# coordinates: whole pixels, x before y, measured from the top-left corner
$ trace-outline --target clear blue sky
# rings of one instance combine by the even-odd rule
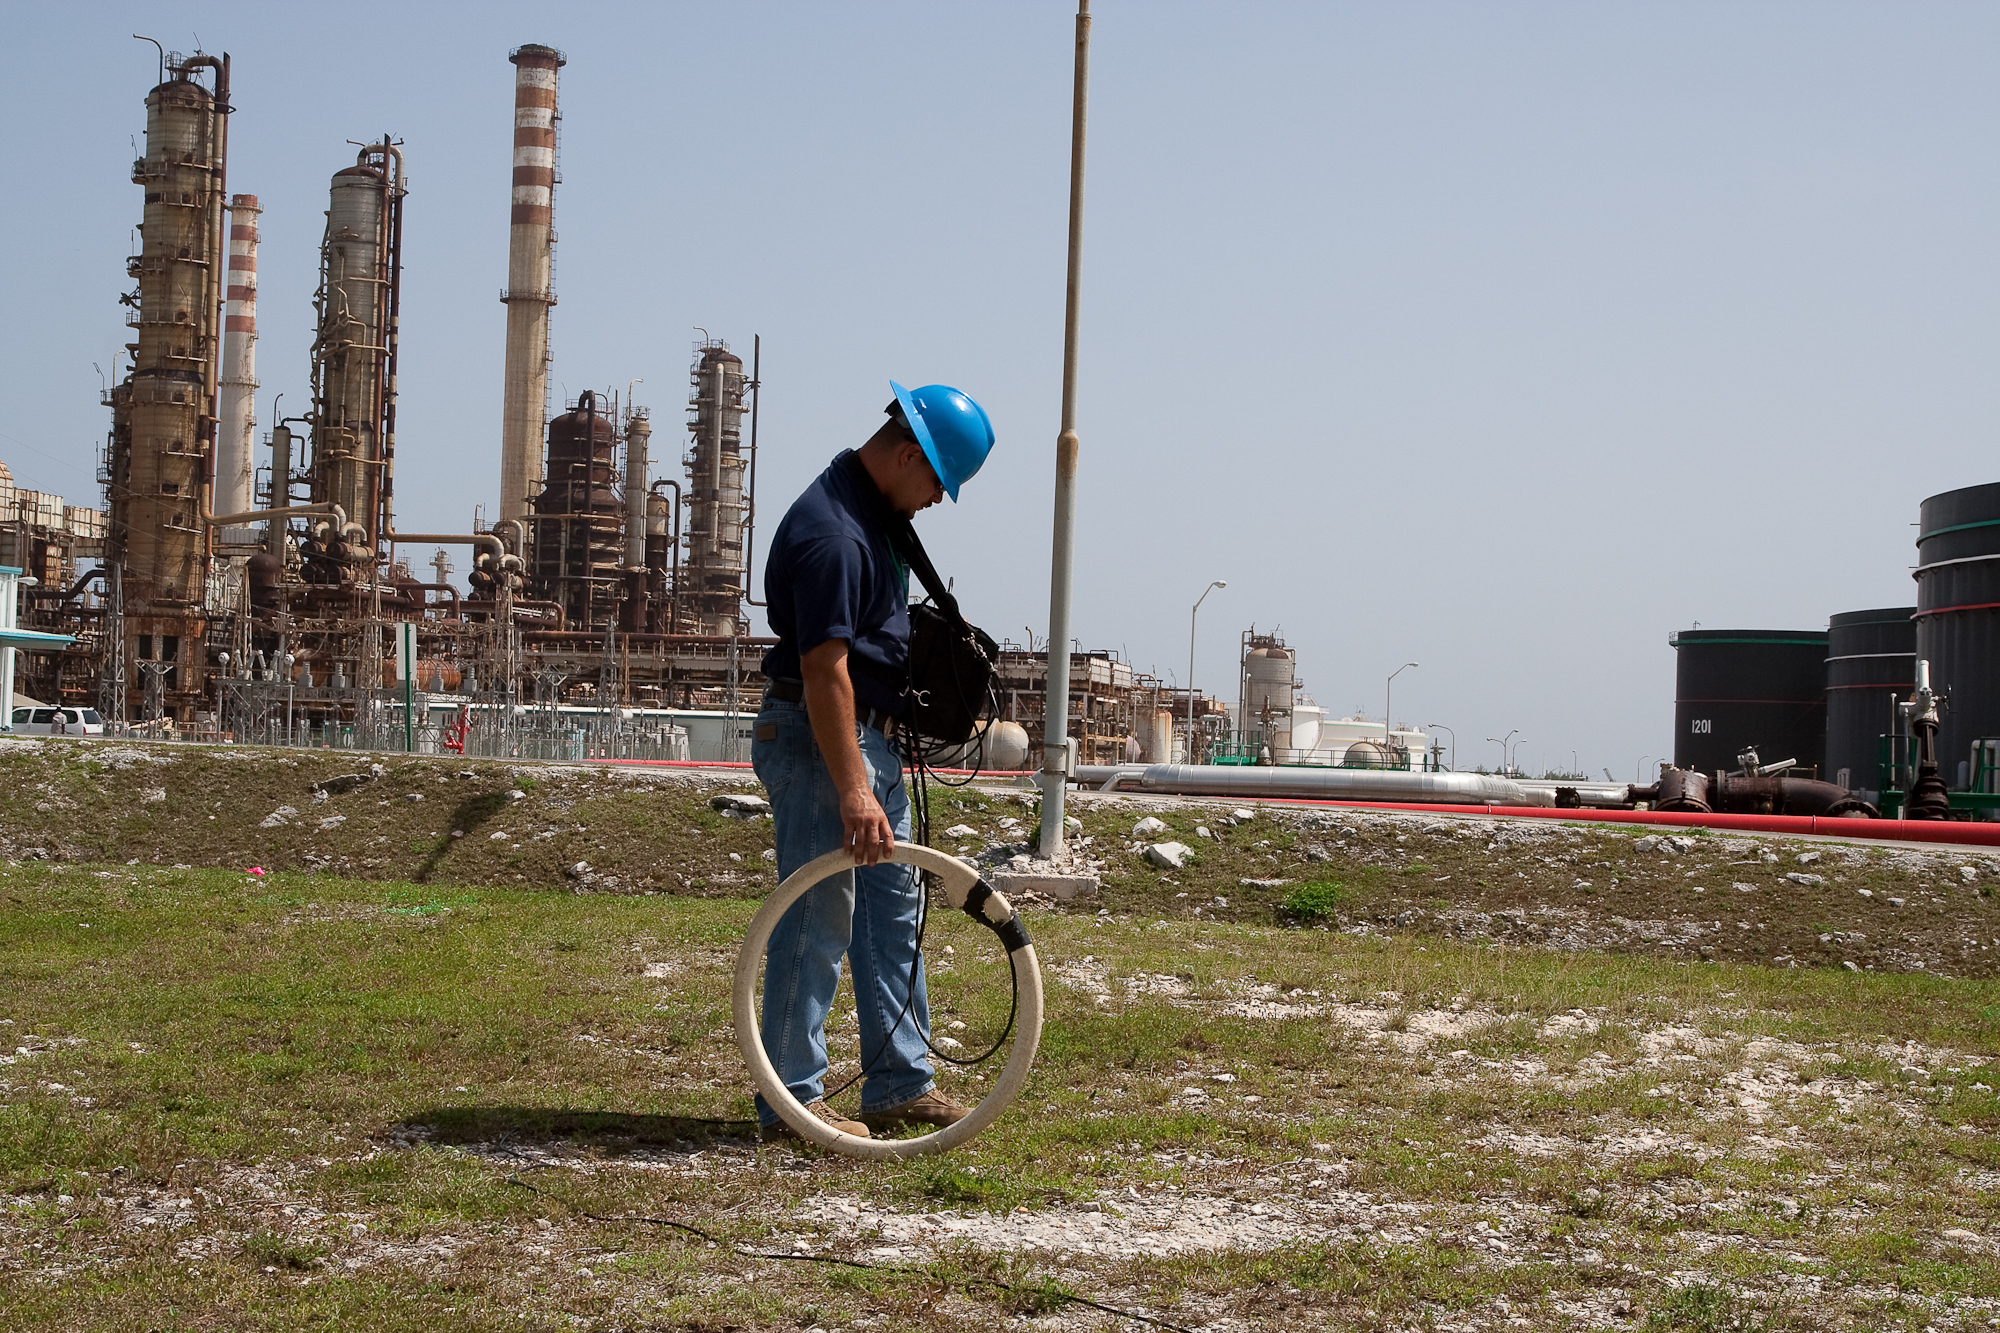
[[[1100,0],[1096,22],[1080,422],[1084,442],[1075,626],[1079,639],[1184,678],[1190,604],[1211,577],[1231,582],[1202,608],[1198,682],[1229,695],[1239,631],[1281,626],[1320,702],[1380,714],[1383,677],[1398,664],[1397,720],[1453,726],[1461,765],[1499,757],[1481,738],[1519,728],[1529,767],[1580,762],[1622,774],[1669,748],[1675,627],[1820,627],[1831,612],[1911,602],[1912,526],[1923,495],[1997,479],[2000,8],[1969,4],[1189,4]],[[260,398],[303,407],[315,261],[328,176],[385,129],[405,138],[410,170],[399,480],[403,524],[460,529],[496,492],[514,45],[538,41],[565,49],[554,389],[639,388],[672,441],[695,327],[765,350],[763,532],[825,459],[873,429],[890,379],[957,382],[989,406],[1002,444],[961,505],[923,520],[928,543],[980,622],[1015,639],[1046,629],[1049,506],[1059,395],[1071,5],[1005,4],[346,5],[10,5],[5,31],[19,59],[0,93],[14,127],[0,354],[0,453],[22,483],[94,504],[93,458],[107,424],[96,371],[125,339],[116,299],[141,199],[127,175],[155,55],[130,32],[234,56],[231,189],[263,196]]]

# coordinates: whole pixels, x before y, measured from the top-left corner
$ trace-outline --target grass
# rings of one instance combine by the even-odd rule
[[[1992,1092],[2000,987],[1930,976],[1711,965],[1124,912],[1034,916],[1051,998],[1041,1057],[1018,1109],[960,1153],[881,1167],[755,1146],[738,1124],[750,1102],[729,1028],[727,978],[751,899],[573,894],[278,873],[26,864],[0,868],[0,1048],[18,1052],[0,1074],[0,1326],[55,1330],[87,1307],[100,1327],[797,1328],[803,1310],[828,1328],[872,1314],[901,1329],[985,1328],[1016,1314],[1086,1319],[1066,1297],[1088,1295],[1192,1326],[1227,1316],[1259,1328],[1390,1327],[1430,1318],[1557,1325],[1628,1292],[1646,1328],[1771,1327],[1885,1318],[1882,1291],[1925,1319],[2000,1313],[2000,1273],[1989,1250],[1940,1242],[1945,1227],[1986,1228],[2000,1201],[2000,1107]],[[881,1231],[915,1215],[1101,1218],[1140,1207],[1271,1207],[1301,1223],[1297,1239],[1149,1257],[1020,1251],[981,1234],[883,1255]],[[930,942],[934,1010],[972,1042],[1005,1017],[1004,967],[977,926],[939,912]],[[1725,1076],[1774,1071],[1771,1118],[1752,1122]],[[909,1272],[748,1259],[728,1246],[762,1253],[802,1247]],[[721,1247],[665,1226],[586,1217],[682,1219],[719,1238]],[[1801,1297],[1785,1256],[1802,1256],[1821,1284]],[[1068,969],[1088,956],[1109,966],[1103,990]],[[975,1099],[980,1081],[953,1073],[947,1086]],[[852,1200],[854,1221],[810,1200]]]

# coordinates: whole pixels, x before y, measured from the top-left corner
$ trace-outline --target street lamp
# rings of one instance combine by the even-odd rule
[[[1416,667],[1420,664],[1413,662],[1407,662],[1388,675],[1385,685],[1385,752],[1384,757],[1386,762],[1393,753],[1392,723],[1390,713],[1393,680],[1402,670]]]
[[[1189,724],[1186,760],[1189,764],[1195,763],[1195,702],[1194,679],[1195,630],[1196,616],[1200,606],[1210,592],[1228,587],[1225,579],[1211,582],[1191,608],[1190,633],[1190,677],[1188,711]]]
[[[1513,737],[1518,734],[1518,728],[1509,732],[1505,738],[1486,738],[1488,742],[1502,744],[1502,775],[1505,775],[1509,767],[1508,746]]]
[[[1440,723],[1425,724],[1427,729],[1436,730],[1441,729],[1446,731],[1451,738],[1452,768],[1455,772],[1455,732],[1450,728]]]
[[[1652,758],[1651,756],[1642,756],[1635,769],[1635,785],[1643,785],[1643,774],[1644,768],[1648,760]]]

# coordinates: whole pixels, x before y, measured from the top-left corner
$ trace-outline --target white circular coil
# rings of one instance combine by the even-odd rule
[[[787,909],[810,889],[831,876],[856,867],[854,856],[844,849],[830,852],[797,869],[767,898],[753,918],[738,956],[733,991],[734,1024],[739,1046],[758,1091],[782,1120],[809,1140],[845,1155],[874,1160],[893,1160],[944,1151],[965,1142],[996,1120],[1014,1100],[1029,1076],[1045,1014],[1042,980],[1035,950],[1012,907],[968,863],[923,845],[898,843],[886,859],[936,874],[949,904],[993,930],[1008,953],[1019,993],[1015,1035],[1007,1061],[988,1094],[960,1121],[921,1137],[882,1139],[848,1135],[810,1113],[786,1088],[764,1049],[758,1022],[758,977],[771,933]]]

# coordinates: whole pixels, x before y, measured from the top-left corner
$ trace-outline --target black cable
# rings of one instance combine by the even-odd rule
[[[889,1047],[896,1033],[912,1012],[928,924],[930,890],[934,876],[922,870],[916,876],[920,888],[917,932],[903,1008],[885,1033],[877,1049],[856,1074],[831,1092],[823,1092],[820,1100],[829,1101],[845,1093],[871,1073]],[[935,776],[928,761],[951,747],[938,740],[927,744],[913,731],[902,730],[897,744],[902,758],[915,775],[911,805],[914,842],[930,847],[929,780]],[[960,1059],[938,1050],[929,1032],[920,1030],[928,1054],[954,1066],[969,1067],[985,1063],[996,1054],[1012,1034],[1018,1014],[1019,978],[1014,955],[1008,952],[1011,991],[1009,1017],[1000,1035],[986,1051],[975,1057]],[[962,782],[943,784],[956,787],[967,785],[983,771],[985,738],[995,721],[990,715],[978,734],[980,762]],[[987,703],[994,701],[989,687]]]
[[[647,1224],[683,1231],[742,1257],[765,1260],[811,1262],[888,1274],[936,1280],[935,1272],[898,1265],[881,1265],[835,1256],[786,1251],[760,1251],[747,1249],[692,1224],[675,1219],[640,1215],[601,1215],[579,1207],[561,1195],[522,1180],[518,1172],[509,1175],[506,1182],[541,1197],[555,1200],[575,1215],[604,1224]],[[1065,1304],[1077,1304],[1177,1333],[1196,1333],[1192,1329],[1158,1318],[1113,1306],[1060,1290],[1041,1293]],[[999,1279],[973,1276],[962,1280],[967,1286],[980,1285],[1011,1292],[1021,1291],[1023,1287]]]

